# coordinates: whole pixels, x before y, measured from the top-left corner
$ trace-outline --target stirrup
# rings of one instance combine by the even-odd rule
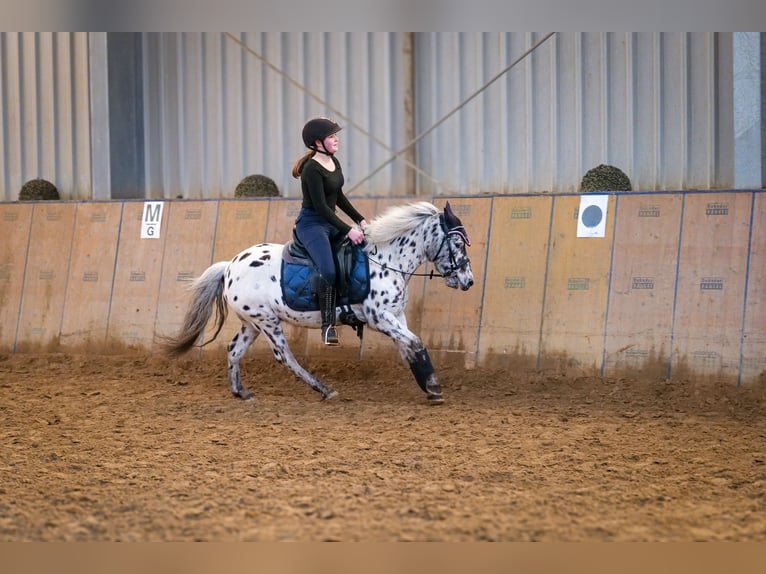
[[[334,325],[330,325],[322,328],[322,339],[325,345],[330,346],[338,346],[340,345],[338,336],[336,328]]]

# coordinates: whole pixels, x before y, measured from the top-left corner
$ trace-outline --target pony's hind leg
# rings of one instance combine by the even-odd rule
[[[244,388],[241,383],[240,362],[246,351],[259,335],[259,331],[249,323],[243,321],[241,328],[228,345],[228,375],[231,392],[236,396],[245,400],[249,400],[253,398],[253,393]]]
[[[294,356],[287,343],[285,335],[278,318],[275,316],[264,320],[259,324],[259,328],[266,337],[272,349],[275,359],[282,364],[316,391],[320,393],[323,399],[330,399],[337,396],[337,392],[324,384],[301,366]]]

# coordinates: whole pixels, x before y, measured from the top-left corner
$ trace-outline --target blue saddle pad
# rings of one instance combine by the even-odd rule
[[[319,274],[312,262],[308,259],[292,257],[289,253],[289,243],[283,253],[280,282],[284,301],[292,309],[298,311],[319,311],[318,297],[314,287],[319,279]],[[368,296],[370,290],[369,277],[369,262],[362,248],[354,247],[351,267],[344,281],[338,281],[347,288],[339,288],[336,301],[337,306],[348,305],[360,303]]]

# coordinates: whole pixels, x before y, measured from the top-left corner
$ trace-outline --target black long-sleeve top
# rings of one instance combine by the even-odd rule
[[[344,178],[340,164],[336,158],[332,157],[336,169],[331,172],[326,169],[316,161],[308,160],[303,166],[301,173],[301,182],[303,198],[302,207],[312,209],[345,234],[352,228],[338,217],[335,212],[336,205],[356,223],[360,223],[364,218],[352,205],[343,193],[342,189]]]

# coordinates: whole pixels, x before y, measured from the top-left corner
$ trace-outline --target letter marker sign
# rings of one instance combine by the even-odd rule
[[[143,239],[158,239],[160,236],[163,208],[164,202],[158,202],[145,202],[143,212],[140,237]]]

